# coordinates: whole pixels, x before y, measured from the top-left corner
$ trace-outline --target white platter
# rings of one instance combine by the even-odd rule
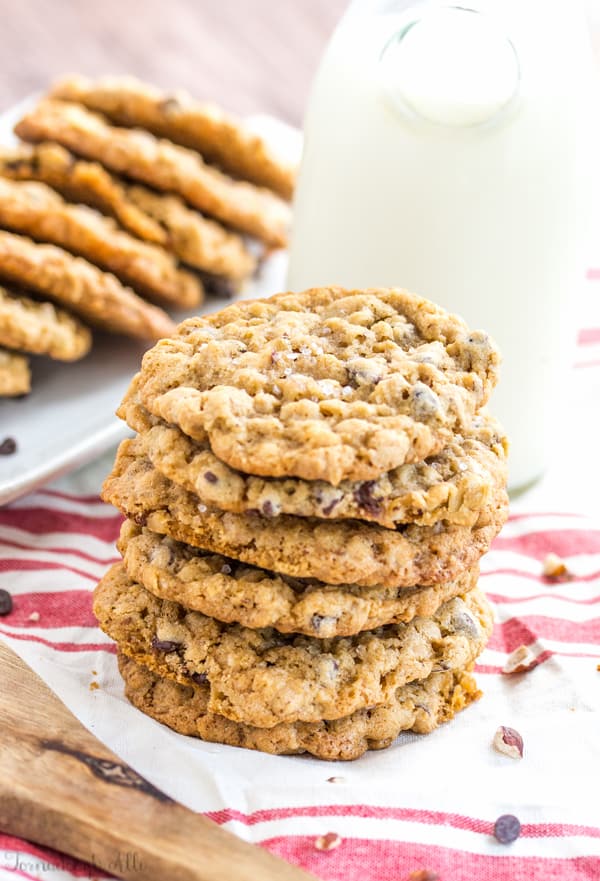
[[[0,457],[0,505],[5,504],[53,478],[89,461],[118,442],[128,433],[126,427],[114,416],[114,412],[140,362],[145,346],[122,337],[97,334],[92,352],[77,364],[63,364],[44,358],[32,358],[32,393],[19,400],[0,399],[0,444],[5,437],[13,437],[17,444],[16,454]],[[274,144],[278,151],[292,158],[297,158],[301,143],[298,131],[271,117],[262,116],[249,119],[250,126]],[[280,251],[264,263],[258,278],[247,284],[240,298],[266,296],[283,289],[286,271],[286,255]],[[13,143],[12,127],[31,101],[27,101],[0,116],[0,144]],[[198,313],[216,311],[229,301],[209,297]],[[174,316],[179,320],[194,313],[178,313]]]

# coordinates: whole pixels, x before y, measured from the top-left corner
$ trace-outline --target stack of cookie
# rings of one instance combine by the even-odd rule
[[[169,95],[130,78],[104,78],[94,83],[79,76],[62,80],[14,128],[26,143],[0,150],[0,285],[0,336],[0,395],[21,394],[30,390],[27,358],[14,352],[41,354],[68,361],[84,357],[92,340],[87,325],[152,341],[173,332],[175,325],[162,307],[196,309],[207,292],[230,296],[255,270],[262,252],[286,245],[294,170],[276,157],[262,139],[212,105],[200,104],[184,94]]]
[[[479,560],[506,519],[506,444],[500,428],[483,408],[496,381],[498,354],[489,338],[425,300],[399,290],[346,291],[330,287],[232,305],[216,315],[189,320],[147,353],[119,411],[138,436],[122,443],[103,495],[126,515],[118,547],[124,560],[112,568],[95,591],[95,611],[103,630],[117,641],[127,696],[139,709],[178,731],[210,740],[277,753],[309,752],[319,757],[348,759],[389,744],[402,730],[430,731],[479,695],[470,671],[492,628],[491,609],[477,585]]]

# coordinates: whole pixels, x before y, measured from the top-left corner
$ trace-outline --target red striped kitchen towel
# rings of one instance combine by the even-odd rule
[[[123,699],[111,642],[96,628],[91,610],[91,589],[116,555],[114,545],[121,518],[98,500],[97,491],[110,457],[0,510],[0,584],[14,595],[14,611],[0,620],[0,636],[31,665],[99,738],[160,788],[243,837],[260,844],[328,881],[403,881],[421,869],[436,873],[442,881],[576,881],[600,878],[600,804],[597,781],[600,776],[600,517],[596,514],[600,482],[594,450],[600,427],[600,328],[591,321],[580,334],[572,394],[579,418],[564,461],[556,464],[539,486],[513,504],[511,518],[482,565],[482,584],[496,605],[498,619],[491,641],[478,666],[478,678],[486,697],[454,721],[426,738],[405,734],[390,749],[349,764],[325,763],[306,758],[274,757],[184,739],[137,713]],[[55,852],[0,834],[0,878],[69,879],[107,877]],[[524,760],[514,761],[492,750],[491,741],[499,724],[519,729],[525,744]],[[537,660],[532,671],[512,678],[501,672],[508,655],[521,644],[529,647]],[[520,817],[522,834],[512,845],[501,845],[492,835],[494,820],[507,812]],[[565,560],[573,578],[552,583],[542,575],[542,562],[551,551]],[[340,837],[340,845],[327,852],[315,848],[315,839],[329,831]],[[600,273],[590,273],[590,302],[598,316]]]

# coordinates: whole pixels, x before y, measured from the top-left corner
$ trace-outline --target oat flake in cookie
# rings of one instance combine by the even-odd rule
[[[294,476],[309,480],[322,479],[335,486],[345,479],[369,480],[405,463],[416,462],[443,449],[453,433],[469,431],[476,410],[485,403],[496,382],[499,355],[486,333],[470,331],[463,321],[426,300],[399,289],[346,290],[339,288],[318,288],[298,294],[280,294],[267,300],[239,302],[216,314],[188,320],[144,356],[139,387],[140,401],[154,415],[178,426],[193,439],[209,442],[214,454],[230,466],[249,473],[273,477]]]

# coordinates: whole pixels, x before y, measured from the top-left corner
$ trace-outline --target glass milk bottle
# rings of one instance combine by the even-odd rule
[[[466,0],[465,4],[367,1],[353,3],[330,41],[314,84],[305,125],[305,146],[296,198],[288,287],[298,290],[320,284],[406,287],[462,315],[471,326],[488,330],[499,343],[504,358],[500,384],[491,404],[511,438],[511,487],[525,486],[544,470],[548,444],[561,418],[561,390],[572,356],[577,291],[585,266],[585,231],[591,194],[591,121],[596,111],[593,62],[582,5],[576,0]]]

